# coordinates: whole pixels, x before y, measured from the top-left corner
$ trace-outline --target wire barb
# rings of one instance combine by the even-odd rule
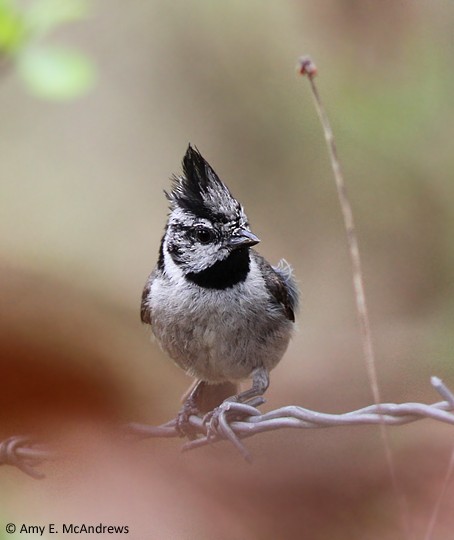
[[[35,470],[35,467],[39,465],[46,460],[52,458],[52,453],[42,448],[36,446],[32,441],[30,437],[24,436],[14,436],[5,440],[0,443],[0,465],[8,464],[16,467],[26,474],[36,479],[43,479],[45,475]]]
[[[454,402],[447,400],[430,404],[413,402],[405,403],[384,403],[374,404],[349,412],[337,414],[319,412],[293,405],[279,408],[262,414],[258,409],[242,404],[227,402],[222,420],[213,428],[209,428],[203,418],[193,415],[189,417],[190,424],[198,434],[198,438],[184,443],[183,451],[191,450],[228,439],[246,459],[250,460],[251,456],[240,440],[264,432],[287,428],[298,429],[314,429],[360,425],[376,425],[382,423],[391,426],[398,426],[411,423],[423,419],[429,419],[454,425]],[[180,437],[174,420],[160,426],[145,426],[138,424],[130,424],[128,428],[130,432],[136,432],[141,438],[148,437]],[[434,384],[432,379],[432,384],[443,398],[449,390],[445,385]],[[242,418],[237,418],[239,412]]]

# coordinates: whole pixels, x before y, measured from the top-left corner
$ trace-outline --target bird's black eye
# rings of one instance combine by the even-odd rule
[[[194,238],[202,244],[207,244],[213,241],[215,236],[213,231],[210,229],[206,227],[202,226],[197,226],[194,230]]]

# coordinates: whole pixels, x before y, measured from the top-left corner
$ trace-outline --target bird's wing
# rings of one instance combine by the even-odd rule
[[[295,320],[295,312],[298,306],[298,289],[291,268],[285,260],[281,260],[277,266],[273,267],[261,256],[255,253],[257,261],[262,271],[266,286],[269,291],[275,300],[282,308],[287,318],[294,323]]]

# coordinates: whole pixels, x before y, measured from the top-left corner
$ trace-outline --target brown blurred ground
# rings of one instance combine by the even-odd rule
[[[262,243],[259,250],[273,262],[283,257],[293,264],[303,292],[298,331],[285,359],[273,373],[267,408],[293,403],[325,411],[345,411],[372,402],[358,338],[345,239],[325,149],[307,86],[293,74],[297,56],[310,52],[320,68],[318,82],[334,126],[359,229],[383,401],[436,401],[428,379],[435,373],[450,384],[453,378],[454,269],[453,106],[453,4],[440,0],[428,4],[362,1],[288,2],[130,1],[95,5],[93,18],[59,34],[58,39],[79,46],[99,64],[99,85],[90,96],[71,104],[44,104],[25,95],[14,76],[0,80],[1,189],[0,204],[0,291],[2,392],[0,433],[5,437],[17,429],[58,432],[72,457],[47,467],[48,481],[37,483],[6,467],[1,469],[0,522],[15,518],[48,522],[88,517],[94,521],[118,516],[135,528],[132,538],[230,538],[401,539],[396,498],[391,490],[377,428],[271,433],[247,441],[257,460],[250,468],[226,444],[180,456],[179,441],[152,441],[125,448],[106,427],[129,419],[159,423],[173,415],[189,380],[163,356],[139,322],[138,305],[143,284],[154,263],[167,209],[163,195],[189,141],[197,145],[242,202]],[[408,498],[408,512],[416,536],[422,537],[445,474],[451,448],[451,429],[426,422],[392,430],[391,440],[402,490]],[[438,520],[435,538],[452,538],[452,481]]]

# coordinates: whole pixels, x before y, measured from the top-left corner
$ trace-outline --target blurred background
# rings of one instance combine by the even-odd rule
[[[143,285],[155,263],[168,208],[163,194],[173,173],[178,174],[188,142],[195,144],[245,207],[254,231],[262,240],[258,250],[273,263],[284,257],[293,265],[302,293],[297,333],[285,357],[274,371],[264,411],[291,403],[325,412],[342,412],[370,404],[372,399],[359,339],[348,250],[327,152],[307,83],[295,73],[298,56],[310,53],[320,69],[317,83],[331,119],[357,223],[383,402],[439,401],[428,380],[436,374],[454,389],[454,185],[453,181],[454,95],[454,4],[445,0],[424,3],[363,0],[211,2],[207,0],[88,2],[88,14],[44,37],[45,44],[70,46],[86,57],[83,95],[50,93],[34,83],[27,63],[11,53],[0,66],[0,359],[5,387],[0,398],[1,436],[30,433],[60,438],[68,458],[42,467],[48,479],[39,483],[6,466],[1,469],[1,521],[55,523],[84,520],[129,524],[131,538],[265,539],[286,538],[335,539],[422,538],[446,475],[453,440],[452,428],[426,421],[393,429],[389,432],[403,505],[391,487],[378,427],[273,432],[248,439],[247,444],[257,461],[247,466],[227,443],[180,455],[180,440],[150,440],[127,449],[109,434],[108,426],[122,421],[165,422],[174,415],[190,379],[168,360],[139,321],[139,305]],[[449,481],[431,539],[452,538],[454,485]],[[32,67],[40,77],[45,68],[33,61]],[[32,9],[32,1],[21,3],[20,10]]]

